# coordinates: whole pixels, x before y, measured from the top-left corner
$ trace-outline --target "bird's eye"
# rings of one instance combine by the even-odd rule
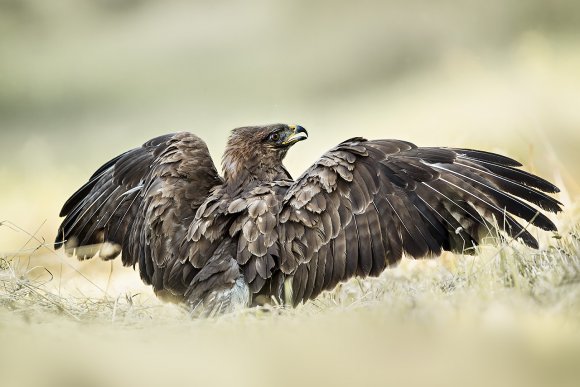
[[[269,138],[270,140],[276,142],[280,140],[280,134],[278,133],[274,133],[269,136]]]

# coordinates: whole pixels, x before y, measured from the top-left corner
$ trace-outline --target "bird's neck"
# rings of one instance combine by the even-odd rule
[[[241,188],[243,189],[274,181],[288,179],[289,177],[288,173],[280,161],[276,162],[272,160],[266,160],[254,157],[242,159],[234,155],[230,155],[226,153],[223,159],[222,167],[224,175],[225,184],[230,188],[235,189]]]

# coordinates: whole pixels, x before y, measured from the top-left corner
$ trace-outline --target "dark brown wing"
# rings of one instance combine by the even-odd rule
[[[163,271],[168,261],[175,260],[174,254],[187,232],[187,228],[198,208],[208,195],[211,188],[222,182],[217,172],[205,143],[192,133],[178,133],[158,137],[107,162],[64,205],[60,215],[66,217],[60,227],[55,243],[55,249],[64,245],[67,252],[83,259],[91,258],[98,253],[102,259],[113,259],[121,252],[124,265],[135,265],[138,261],[142,278],[157,289],[163,288]]]
[[[550,212],[560,212],[560,203],[543,192],[558,192],[557,187],[538,177],[518,169],[519,162],[496,154],[467,149],[421,148],[406,142],[394,140],[367,141],[359,137],[345,142],[327,153],[294,183],[286,195],[280,215],[279,235],[281,270],[293,276],[293,299],[295,303],[314,297],[323,290],[332,288],[339,282],[354,276],[377,276],[389,265],[399,261],[404,253],[412,257],[437,256],[444,250],[467,252],[479,243],[484,230],[493,230],[495,224],[510,237],[520,239],[529,246],[538,248],[537,240],[512,217],[516,216],[544,230],[555,231],[555,225],[533,205]]]

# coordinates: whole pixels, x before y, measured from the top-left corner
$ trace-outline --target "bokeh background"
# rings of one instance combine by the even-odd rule
[[[568,213],[557,221],[565,233],[574,222],[580,190],[580,2],[576,0],[525,0],[292,1],[0,0],[0,223],[0,257],[25,257],[19,264],[22,272],[58,287],[86,294],[106,288],[111,295],[142,286],[136,272],[97,262],[76,263],[49,250],[59,223],[58,213],[65,200],[106,160],[157,135],[177,131],[192,131],[206,140],[217,165],[230,129],[238,126],[276,122],[297,123],[309,129],[310,139],[295,146],[286,161],[295,177],[327,149],[348,137],[401,138],[425,146],[471,147],[500,152],[524,161],[527,169],[556,182],[564,190],[558,197],[565,205]],[[28,329],[9,319],[0,319],[3,354],[0,364],[14,370],[14,386],[35,375],[10,364],[24,364],[40,342],[43,348],[35,357],[37,365],[61,350],[46,367],[57,375],[55,385],[82,385],[65,365],[71,357],[84,358],[93,351],[100,360],[90,369],[110,383],[118,376],[103,373],[114,341],[124,348],[117,356],[129,358],[132,369],[139,369],[138,378],[164,381],[164,374],[152,371],[169,363],[151,358],[142,363],[140,355],[155,348],[165,359],[179,353],[179,362],[170,362],[168,372],[179,380],[191,362],[239,385],[273,385],[279,374],[291,375],[280,382],[299,383],[293,365],[307,369],[314,383],[357,384],[356,360],[350,359],[354,371],[339,366],[346,361],[340,354],[356,354],[366,365],[363,372],[370,385],[381,385],[388,373],[383,362],[396,364],[402,379],[418,375],[411,363],[433,364],[433,374],[458,377],[456,365],[467,366],[461,386],[479,380],[475,375],[495,375],[496,364],[470,371],[492,358],[510,369],[514,363],[530,383],[541,381],[528,373],[532,364],[555,365],[548,382],[568,364],[573,371],[578,358],[578,296],[561,291],[567,307],[544,305],[539,319],[534,301],[504,296],[499,307],[493,303],[498,294],[486,289],[474,296],[483,306],[468,297],[460,301],[426,296],[428,308],[413,309],[417,288],[409,287],[394,308],[388,325],[376,310],[339,317],[336,311],[320,319],[291,319],[272,324],[240,321],[214,327],[200,324],[171,326],[164,346],[156,345],[156,325],[112,332],[101,325],[95,329],[60,320]],[[494,333],[475,338],[472,330],[453,337],[447,321],[454,327],[478,326],[481,316],[504,323],[506,309],[510,327],[505,337]],[[232,350],[228,357],[237,376],[248,372],[252,357],[263,364],[265,379],[237,378],[220,367],[221,345]],[[425,353],[423,336],[400,329],[409,320],[440,322]],[[307,329],[313,333],[306,338],[321,350],[305,358],[299,338]],[[473,364],[466,350],[487,345]],[[200,350],[179,349],[183,329],[189,334],[187,344]],[[242,362],[259,338],[272,344],[262,351],[260,345]],[[522,324],[526,327],[522,348],[504,339],[509,337],[519,343]],[[128,371],[118,381],[134,382],[136,376]],[[430,361],[450,357],[442,369]],[[524,305],[511,321],[511,306]],[[540,354],[529,363],[518,350],[526,354]],[[320,375],[317,364],[322,364],[331,374]],[[512,379],[498,377],[498,381],[513,387]],[[505,363],[500,355],[523,361]],[[249,334],[236,342],[238,329]],[[10,348],[18,348],[16,360],[5,362],[13,357]],[[111,280],[111,269],[123,280]],[[279,354],[278,343],[290,350]]]
[[[155,136],[174,131],[190,130],[206,140],[217,164],[230,129],[241,125],[277,122],[299,123],[310,130],[311,138],[290,153],[287,164],[296,176],[325,150],[348,137],[401,138],[426,146],[437,145],[476,147],[505,153],[525,161],[529,169],[564,185],[572,197],[579,193],[578,145],[580,138],[580,3],[574,0],[408,1],[199,1],[97,0],[0,0],[0,220],[9,220],[52,241],[58,222],[57,212],[64,201],[104,161]],[[0,251],[15,251],[28,237],[0,227]]]

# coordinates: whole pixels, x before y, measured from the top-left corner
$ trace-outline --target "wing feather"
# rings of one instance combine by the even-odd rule
[[[515,220],[514,215],[546,231],[556,231],[556,226],[541,210],[556,212],[561,211],[561,203],[546,194],[557,192],[557,187],[542,178],[518,169],[521,165],[513,159],[485,151],[443,148],[420,148],[408,142],[393,140],[368,141],[357,138],[342,143],[325,154],[290,187],[284,198],[279,221],[280,269],[287,275],[295,276],[294,302],[299,303],[355,275],[379,275],[386,266],[398,262],[403,254],[417,258],[439,255],[442,250],[470,253],[486,233],[495,233],[494,228],[535,248],[539,247],[537,241],[527,229]]]
[[[80,259],[90,258],[98,253],[104,259],[111,259],[122,253],[124,265],[139,265],[142,277],[146,282],[154,285],[155,290],[183,288],[191,278],[190,274],[181,276],[174,262],[178,261],[176,252],[187,231],[184,220],[193,218],[197,209],[209,194],[210,189],[222,182],[212,161],[205,143],[192,133],[177,133],[157,137],[147,142],[141,147],[126,152],[112,159],[99,168],[86,183],[66,201],[60,215],[65,217],[59,229],[55,242],[55,249],[64,245],[67,253],[76,255]],[[100,248],[103,243],[120,246],[112,249]]]
[[[357,233],[348,232],[352,236],[357,236],[359,240],[352,240],[352,244],[358,249],[357,260],[358,266],[354,272],[360,275],[367,276],[370,272],[373,265],[372,232],[369,226],[369,221],[367,216],[363,215],[355,215],[353,217],[357,229]]]

